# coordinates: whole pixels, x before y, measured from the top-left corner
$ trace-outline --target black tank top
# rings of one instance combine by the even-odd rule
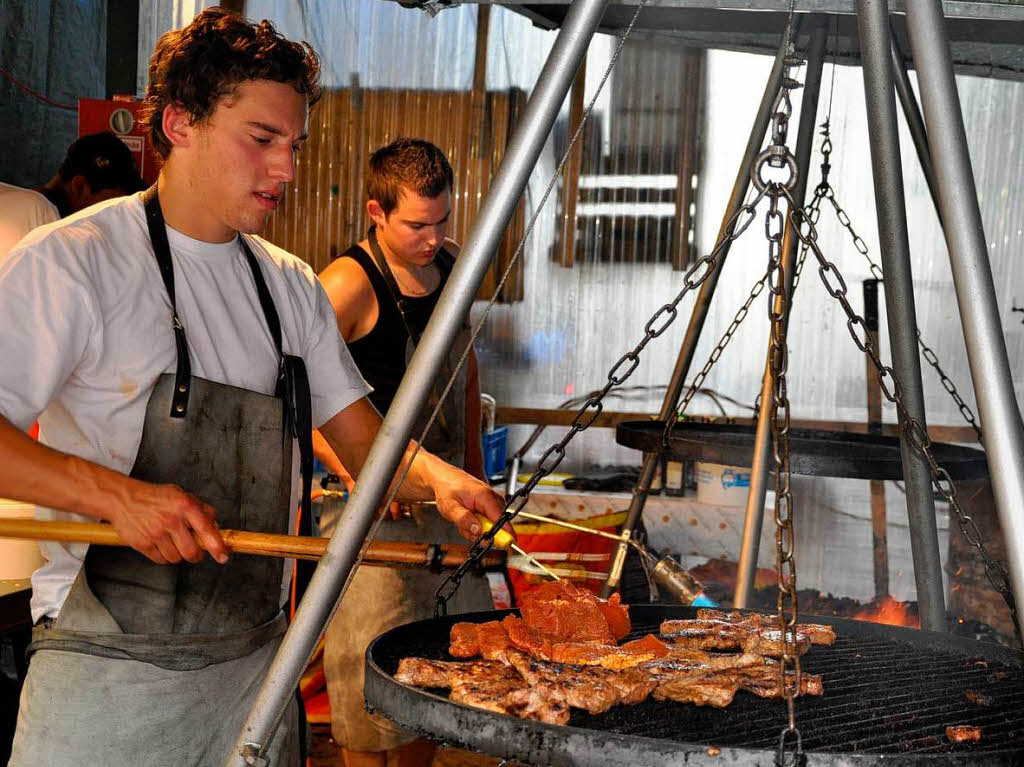
[[[354,245],[339,257],[355,259],[366,274],[374,291],[378,307],[378,316],[374,327],[364,336],[347,344],[359,371],[374,390],[368,397],[382,415],[386,413],[397,392],[398,387],[406,369],[406,345],[408,334],[400,312],[380,271],[369,254],[358,245]],[[434,262],[440,271],[440,280],[436,289],[425,296],[405,296],[407,325],[417,338],[423,333],[453,266],[454,257],[443,248],[437,254]]]

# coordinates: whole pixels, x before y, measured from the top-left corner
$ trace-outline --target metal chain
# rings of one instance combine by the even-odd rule
[[[829,131],[829,123],[826,119],[822,126],[823,141],[822,146],[823,161],[822,166],[822,180],[815,191],[815,203],[821,198],[827,199],[833,207],[836,217],[850,235],[855,248],[868,262],[871,273],[879,282],[883,282],[883,271],[880,265],[871,258],[867,244],[856,232],[848,215],[835,198],[834,190],[828,182],[829,159],[832,148],[832,144]],[[925,358],[938,374],[943,387],[950,395],[967,423],[974,429],[980,443],[982,440],[982,433],[973,412],[960,395],[953,382],[946,374],[933,351],[926,345],[918,328],[917,336],[919,345]],[[817,225],[818,213],[814,213],[810,223]],[[806,252],[806,245],[802,249],[801,258]]]
[[[764,193],[759,193],[755,198],[738,209],[727,223],[722,237],[711,253],[698,260],[686,273],[683,287],[674,299],[657,310],[644,326],[644,335],[634,348],[621,357],[609,371],[605,385],[588,399],[576,413],[565,436],[545,451],[530,479],[507,499],[504,512],[489,530],[480,535],[471,546],[465,561],[442,582],[435,593],[435,615],[445,615],[447,603],[457,590],[462,579],[493,546],[495,535],[500,528],[511,521],[525,507],[534,488],[546,476],[555,470],[565,456],[565,449],[578,433],[591,426],[603,410],[602,401],[611,390],[626,381],[639,366],[640,354],[651,341],[664,333],[678,317],[678,305],[686,295],[700,287],[714,270],[721,250],[745,232],[756,216],[756,207],[764,198]]]
[[[675,425],[682,418],[694,396],[700,391],[707,376],[720,357],[731,340],[735,332],[745,319],[754,300],[762,293],[768,278],[767,272],[759,281],[755,283],[743,305],[739,309],[713,350],[704,366],[691,383],[681,402],[676,418],[667,420],[663,434],[662,446],[667,448]]]
[[[794,273],[793,289],[792,293],[794,297],[800,281],[808,250],[805,246],[801,246]],[[820,205],[823,195],[816,190],[811,202],[806,208],[807,213],[811,218],[812,222],[816,224],[820,215]]]
[[[828,180],[831,168],[830,158],[833,147],[830,136],[830,120],[832,104],[832,97],[830,92],[828,117],[824,120],[821,126],[822,143],[821,148],[822,155],[821,170],[821,179],[815,190],[812,201],[805,209],[812,223],[817,225],[820,215],[820,204],[826,193],[831,187]],[[793,291],[794,296],[800,280],[805,262],[808,249],[806,245],[801,244],[800,251],[794,276]],[[835,65],[833,61],[832,71],[833,85],[834,86]]]
[[[928,464],[934,491],[953,509],[957,523],[969,544],[976,548],[984,563],[986,576],[990,583],[1003,597],[1010,611],[1014,626],[1018,625],[1015,602],[1006,568],[988,553],[981,534],[972,518],[965,513],[959,502],[955,486],[947,471],[939,466],[932,453],[930,437],[920,422],[911,417],[903,401],[902,385],[892,368],[882,364],[863,317],[853,309],[847,297],[846,283],[834,263],[825,258],[817,242],[817,230],[804,211],[793,204],[791,195],[786,194],[790,200],[790,216],[797,236],[812,250],[819,265],[819,275],[828,293],[840,303],[847,317],[847,327],[857,347],[869,357],[876,371],[876,378],[885,397],[896,406],[902,430],[913,448],[924,457]]]
[[[958,407],[962,415],[975,432],[979,442],[982,442],[982,432],[971,409],[960,396],[954,384],[944,372],[935,353],[925,343],[918,328],[917,334],[918,342],[924,357],[933,368],[939,376],[943,387],[950,395]]]
[[[785,197],[789,207],[793,206],[791,194],[797,180],[796,162],[786,143],[789,115],[792,110],[790,94],[799,84],[792,76],[792,69],[802,63],[789,52],[785,64],[785,70],[773,122],[773,145],[763,152],[752,170],[754,183],[765,190],[770,202],[765,218],[765,234],[768,244],[767,284],[769,289],[768,314],[770,321],[770,338],[768,360],[772,399],[769,410],[773,457],[775,462],[775,495],[774,518],[776,526],[777,610],[782,648],[779,666],[779,688],[786,703],[787,720],[780,732],[776,765],[800,765],[804,760],[801,735],[795,720],[795,699],[799,696],[801,684],[801,665],[796,643],[797,598],[796,591],[795,539],[793,524],[794,503],[791,490],[790,437],[791,419],[787,385],[788,353],[787,335],[790,306],[790,293],[783,256],[783,242],[787,222],[779,204]],[[766,164],[775,167],[789,166],[791,174],[786,182],[772,181],[765,184],[761,174]]]

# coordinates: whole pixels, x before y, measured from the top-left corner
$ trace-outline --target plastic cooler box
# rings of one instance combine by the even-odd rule
[[[499,426],[490,431],[482,434],[482,445],[484,468],[487,478],[504,473],[507,455],[508,430],[506,426]]]

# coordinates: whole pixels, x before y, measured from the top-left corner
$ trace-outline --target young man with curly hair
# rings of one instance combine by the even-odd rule
[[[381,422],[338,331],[333,310],[309,266],[258,237],[294,177],[295,155],[306,136],[309,107],[318,100],[318,61],[312,49],[282,38],[267,21],[255,25],[217,8],[161,38],[152,57],[146,103],[151,137],[165,160],[157,185],[143,193],[103,203],[27,236],[0,267],[0,460],[0,495],[36,504],[40,518],[89,518],[110,523],[131,548],[46,544],[47,564],[33,575],[32,614],[37,622],[10,765],[17,767],[98,765],[219,765],[226,760],[286,628],[280,608],[286,573],[280,559],[229,555],[218,527],[286,533],[299,486],[295,443],[301,449],[303,503],[308,507],[311,426],[318,430],[345,465],[358,473]],[[409,501],[436,499],[440,513],[467,538],[480,530],[473,511],[496,519],[502,504],[485,484],[421,451],[399,495]],[[266,755],[274,765],[297,765],[297,708],[292,705]],[[38,418],[41,440],[33,442],[21,431]]]

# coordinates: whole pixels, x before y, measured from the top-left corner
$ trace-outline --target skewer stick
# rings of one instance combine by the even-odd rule
[[[498,529],[493,538],[494,545],[500,549],[510,549],[524,558],[537,567],[554,580],[562,580],[558,575],[516,544],[513,536],[504,529]],[[475,514],[481,524],[484,531],[490,530],[493,526],[493,522],[485,517],[481,514]]]
[[[542,523],[554,525],[619,542],[627,540],[626,535],[609,533],[580,525],[553,517],[547,517],[523,511],[516,512],[515,518],[522,518]],[[432,501],[424,501],[408,504],[401,504],[401,508],[407,508],[437,505]]]
[[[111,524],[11,519],[0,519],[0,538],[11,538],[85,543],[112,546],[127,546]],[[227,547],[232,553],[312,560],[318,560],[326,550],[330,538],[274,534],[225,529],[219,531]],[[440,545],[440,555],[435,559],[432,545],[400,542],[372,541],[367,548],[364,564],[382,566],[392,565],[425,566],[437,564],[444,568],[455,568],[466,559],[469,547],[465,545]],[[480,561],[483,567],[501,566],[505,559],[504,551],[491,551]]]

